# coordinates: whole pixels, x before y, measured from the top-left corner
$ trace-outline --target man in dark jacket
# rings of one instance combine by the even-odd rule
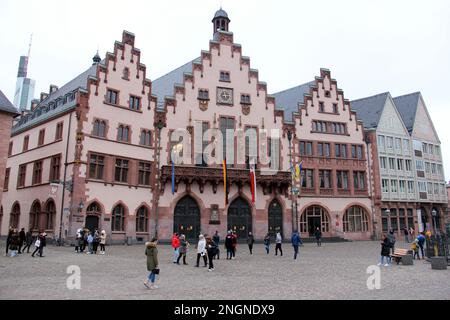
[[[21,250],[24,243],[25,243],[26,239],[25,229],[23,227],[19,233],[19,243],[18,254],[22,254]]]
[[[7,235],[6,244],[6,252],[5,256],[7,256],[9,251],[10,241],[11,243],[11,237],[13,232],[13,228],[11,227],[10,227]]]
[[[291,240],[294,250],[294,261],[297,260],[298,250],[299,250],[299,246],[302,242],[299,234],[296,229],[292,235]]]
[[[227,251],[227,260],[232,259],[233,255],[233,236],[231,232],[232,231],[228,231],[228,233],[225,239],[225,247]]]
[[[27,253],[29,253],[30,248],[33,242],[33,239],[31,230],[30,230],[26,233],[25,240],[25,246],[23,247],[22,252],[25,252],[25,249],[27,249]]]
[[[249,232],[247,240],[247,242],[249,249],[251,255],[252,255],[252,251],[254,243],[255,242],[254,237],[252,233],[253,232]]]
[[[314,234],[316,239],[317,245],[317,246],[321,246],[321,243],[322,233],[319,227],[317,227]]]

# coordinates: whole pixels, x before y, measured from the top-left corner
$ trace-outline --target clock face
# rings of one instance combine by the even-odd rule
[[[233,105],[233,89],[225,88],[217,88],[217,103],[220,104]]]

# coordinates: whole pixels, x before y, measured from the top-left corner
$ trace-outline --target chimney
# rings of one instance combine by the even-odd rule
[[[33,111],[38,105],[40,101],[36,99],[33,99],[31,102],[31,110]]]
[[[40,102],[44,101],[48,96],[48,94],[43,92],[41,92],[40,97]]]
[[[49,89],[49,93],[50,95],[55,92],[59,89],[58,86],[51,84]]]

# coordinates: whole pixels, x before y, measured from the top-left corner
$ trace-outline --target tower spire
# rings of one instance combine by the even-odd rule
[[[218,30],[225,31],[229,31],[229,26],[230,20],[228,16],[227,12],[222,9],[222,6],[220,6],[220,10],[216,12],[212,21],[213,25],[213,36],[215,37],[216,34]]]

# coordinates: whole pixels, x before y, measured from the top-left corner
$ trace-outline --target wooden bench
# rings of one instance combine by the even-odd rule
[[[402,258],[407,257],[405,256],[411,255],[407,252],[410,250],[406,249],[395,249],[393,254],[390,255],[394,260],[397,264],[398,266],[401,260],[402,262]]]

